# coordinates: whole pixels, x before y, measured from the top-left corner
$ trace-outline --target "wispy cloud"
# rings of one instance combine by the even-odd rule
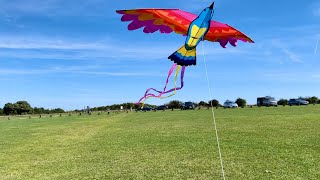
[[[300,77],[296,74],[295,73],[283,72],[271,72],[273,73],[268,73],[264,74],[262,78],[269,80],[276,81],[286,81],[284,82],[293,81],[299,81],[297,80],[301,78],[301,75]]]
[[[16,17],[12,15],[10,15],[2,9],[0,9],[0,22],[2,21],[6,24],[11,24],[9,25],[14,26],[19,28],[23,28],[26,26],[22,23],[17,21],[17,17]]]
[[[65,73],[72,74],[85,75],[106,76],[145,76],[160,77],[164,76],[162,74],[152,73],[131,72],[107,72],[103,71],[91,70],[87,67],[62,67],[56,68],[58,67],[51,67],[53,68],[41,69],[0,69],[0,75],[38,75],[43,74],[41,75],[48,74],[58,74]]]
[[[88,71],[90,72],[84,71],[75,71],[71,73],[83,74],[94,75],[113,76],[140,76],[157,77],[161,77],[164,75],[152,73],[141,73],[135,72],[137,73],[132,72],[134,73],[124,72],[99,72],[95,71],[97,72],[91,71],[92,72]]]
[[[84,49],[93,50],[104,49],[108,48],[107,43],[97,42],[81,42],[63,39],[56,38],[40,37],[38,37],[23,36],[17,37],[7,36],[3,37],[4,36],[0,37],[0,48],[9,49],[51,49],[72,50],[76,49],[80,50]]]
[[[276,39],[275,38],[272,42],[274,46],[280,49],[292,62],[301,63],[303,62],[297,54],[290,50],[289,49],[285,44],[281,43],[282,42]]]
[[[5,37],[0,37],[0,49],[3,49],[0,53],[1,57],[28,59],[33,58],[38,59],[79,59],[102,58],[127,58],[125,59],[136,58],[144,59],[146,58],[151,59],[155,59],[164,57],[168,56],[168,53],[173,51],[179,47],[172,44],[165,46],[150,46],[150,44],[143,45],[137,46],[129,46],[116,42],[113,40],[101,40],[97,41],[93,40],[75,40],[63,38],[38,37],[32,36],[23,36],[17,37],[7,36]],[[122,48],[126,46],[126,48]]]
[[[298,55],[284,47],[282,47],[283,52],[287,55],[289,59],[290,59],[294,62],[300,63],[303,62]]]
[[[16,17],[15,19],[13,16],[11,16],[2,10],[0,10],[0,14],[3,18],[2,19],[7,22],[15,22],[16,21]]]
[[[276,81],[287,82],[298,82],[296,83],[305,82],[318,82],[320,78],[320,74],[319,74],[315,72],[309,72],[307,73],[304,71],[295,70],[295,72],[271,72],[263,74],[262,78],[276,82]]]
[[[0,69],[0,75],[23,75],[36,74],[40,74],[45,73],[48,71],[42,70],[32,70],[16,69]]]
[[[0,57],[5,58],[34,59],[55,59],[72,60],[77,59],[77,60],[100,59],[120,59],[123,61],[145,61],[145,59],[151,60],[166,59],[172,53],[180,47],[181,43],[163,42],[158,42],[155,47],[154,42],[145,43],[138,45],[129,46],[122,43],[124,42],[117,42],[113,40],[101,40],[97,41],[93,40],[75,40],[63,38],[37,37],[31,36],[17,37],[7,36],[5,37],[0,37]],[[249,53],[244,49],[234,48],[230,46],[229,48],[225,49],[215,46],[212,42],[205,46],[211,46],[206,53],[208,55],[222,56],[226,54],[242,54]],[[199,47],[199,53],[203,52]]]

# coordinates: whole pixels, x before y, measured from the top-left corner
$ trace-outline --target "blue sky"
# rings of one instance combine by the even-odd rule
[[[144,34],[142,30],[132,31],[127,31],[127,23],[120,22],[120,16],[114,12],[118,9],[151,8],[177,8],[197,14],[204,8],[210,5],[212,1],[202,0],[188,0],[157,1],[143,0],[130,1],[120,0],[116,1],[104,0],[0,0],[0,107],[9,102],[15,102],[19,100],[28,100],[32,106],[40,106],[48,108],[61,107],[67,109],[81,108],[85,106],[98,106],[116,103],[137,101],[148,87],[162,88],[165,82],[166,74],[173,63],[166,58],[184,43],[184,37],[176,34],[165,35],[160,33]],[[251,37],[257,43],[251,44],[240,42],[236,48],[229,46],[224,50],[216,43],[205,42],[204,45],[213,97],[222,102],[228,99],[233,100],[239,97],[245,98],[250,103],[255,103],[257,96],[271,95],[277,98],[288,98],[302,96],[320,95],[320,53],[316,49],[317,42],[320,38],[320,2],[315,0],[301,1],[288,1],[217,0],[215,6],[214,20],[229,24]],[[170,99],[163,100],[151,99],[147,103],[161,104],[174,99],[185,101],[197,101],[209,99],[202,52],[199,47],[197,67],[187,67],[184,89]]]

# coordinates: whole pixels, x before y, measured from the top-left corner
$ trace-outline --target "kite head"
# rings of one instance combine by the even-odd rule
[[[209,9],[213,10],[214,5],[214,1],[209,7]]]
[[[214,1],[210,6],[206,8],[201,12],[200,17],[202,17],[204,19],[209,21],[210,19],[211,21],[214,12],[213,7],[214,9]]]

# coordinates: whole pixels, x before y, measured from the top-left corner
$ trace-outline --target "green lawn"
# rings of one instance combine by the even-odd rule
[[[12,117],[10,121],[0,117],[0,179],[161,179],[221,179],[221,174],[214,129],[210,110],[183,111],[177,110],[162,112],[148,112],[93,115],[36,118],[22,118]],[[293,107],[229,109],[216,109],[216,114],[226,175],[226,179],[320,179],[320,106],[311,105],[306,107]]]

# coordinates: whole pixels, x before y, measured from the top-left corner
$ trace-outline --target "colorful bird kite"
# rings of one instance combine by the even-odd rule
[[[174,32],[186,36],[185,44],[179,49],[167,58],[174,62],[174,63],[169,72],[166,83],[163,91],[159,91],[153,88],[149,88],[137,104],[151,97],[164,98],[162,95],[173,92],[169,97],[175,94],[177,90],[183,89],[183,79],[186,66],[196,65],[196,48],[199,43],[204,40],[221,43],[220,44],[224,49],[228,43],[235,47],[238,40],[253,43],[251,39],[244,34],[232,27],[226,24],[211,20],[214,13],[213,6],[214,8],[214,2],[211,5],[203,10],[199,16],[177,9],[145,9],[121,10],[115,11],[122,15],[121,21],[125,22],[129,21],[128,30],[134,30],[142,28],[144,33],[153,33],[157,31],[161,33],[169,33]],[[170,77],[175,69],[176,69],[174,85],[175,83],[174,89],[166,90]],[[176,88],[176,82],[181,68],[181,86]],[[149,92],[152,90],[158,93],[158,96]]]

